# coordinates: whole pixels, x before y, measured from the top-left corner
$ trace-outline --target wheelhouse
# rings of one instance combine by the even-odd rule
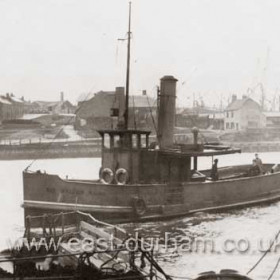
[[[205,181],[207,177],[197,171],[197,161],[198,157],[209,156],[215,156],[233,153],[240,152],[240,149],[234,149],[227,147],[211,145],[206,145],[198,144],[196,140],[194,144],[188,144],[174,145],[169,148],[161,149],[156,145],[149,144],[149,131],[133,130],[104,130],[99,132],[102,138],[102,165],[100,174],[100,178],[104,183],[111,184],[140,184],[177,182],[200,181]]]
[[[120,184],[129,183],[134,183],[139,182],[140,178],[141,168],[141,156],[143,151],[148,150],[149,146],[149,136],[150,132],[141,130],[103,130],[98,132],[102,138],[102,164],[100,178],[106,182],[104,183],[116,183]]]

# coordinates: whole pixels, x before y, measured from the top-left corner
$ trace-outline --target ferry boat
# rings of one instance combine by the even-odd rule
[[[150,143],[150,131],[131,129],[128,124],[130,45],[130,12],[129,14],[126,90],[126,94],[117,93],[119,108],[113,110],[114,115],[118,117],[118,125],[115,129],[98,131],[102,140],[102,163],[98,180],[78,180],[62,179],[58,175],[45,173],[38,171],[33,172],[27,169],[23,171],[23,186],[24,200],[23,204],[25,216],[78,210],[91,213],[96,218],[113,223],[156,220],[188,215],[203,211],[216,211],[274,201],[280,199],[280,170],[278,165],[274,163],[263,165],[264,170],[263,174],[256,176],[249,176],[247,171],[251,165],[230,166],[218,169],[219,179],[214,181],[211,177],[211,170],[198,170],[198,160],[202,157],[212,157],[242,152],[240,149],[200,143],[198,139],[198,130],[193,128],[193,143],[174,144],[173,139],[174,132],[176,93],[176,85],[177,79],[169,75],[161,78],[158,99],[158,112],[157,143]]]

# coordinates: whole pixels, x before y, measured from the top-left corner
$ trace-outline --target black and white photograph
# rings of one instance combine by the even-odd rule
[[[280,1],[273,0],[0,0],[0,279],[33,280],[280,280]]]

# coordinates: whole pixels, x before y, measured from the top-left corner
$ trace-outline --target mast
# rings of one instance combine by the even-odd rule
[[[131,2],[129,2],[129,17],[128,30],[128,34],[127,53],[127,60],[126,79],[126,90],[125,109],[124,118],[125,122],[125,129],[128,129],[128,120],[129,100],[129,85],[130,67],[130,50],[131,32]]]

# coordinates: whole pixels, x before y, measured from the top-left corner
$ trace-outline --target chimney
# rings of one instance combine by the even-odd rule
[[[64,102],[64,92],[60,92],[60,101],[63,102]]]
[[[237,100],[237,96],[238,95],[234,94],[232,96],[232,102],[236,101]]]
[[[115,91],[116,97],[116,103],[118,107],[115,109],[118,109],[118,126],[121,127],[124,125],[124,121],[125,103],[125,88],[123,87],[116,87]]]
[[[242,95],[242,98],[243,100],[247,98],[247,95]]]
[[[143,90],[142,93],[143,96],[146,96],[147,95],[147,91],[145,90]]]
[[[173,145],[173,139],[175,119],[176,92],[176,84],[177,80],[172,76],[164,76],[161,80],[159,101],[160,105],[159,104],[158,123],[158,134],[159,144],[160,148],[167,148]]]

